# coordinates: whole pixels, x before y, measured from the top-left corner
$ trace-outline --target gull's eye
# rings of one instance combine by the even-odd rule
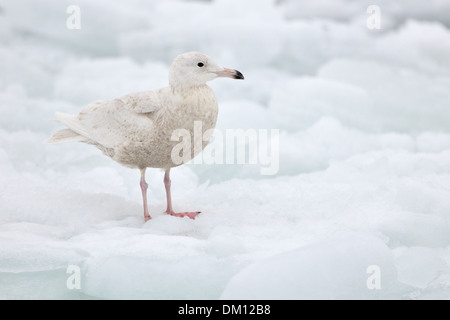
[[[203,67],[204,65],[204,63],[202,62],[200,62],[196,65],[199,67]]]

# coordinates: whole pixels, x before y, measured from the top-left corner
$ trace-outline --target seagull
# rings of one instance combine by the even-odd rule
[[[113,100],[102,100],[93,102],[81,109],[77,115],[56,112],[56,120],[68,127],[57,131],[45,142],[54,143],[77,141],[92,145],[98,148],[107,156],[124,166],[139,169],[141,174],[140,183],[142,194],[145,222],[151,219],[148,208],[147,197],[148,185],[145,178],[146,168],[159,168],[165,170],[164,181],[167,204],[166,213],[173,216],[194,218],[201,212],[174,212],[172,205],[170,172],[171,168],[178,166],[193,158],[203,150],[210,141],[211,136],[204,133],[215,128],[218,112],[218,106],[214,91],[205,83],[219,77],[238,79],[244,79],[242,73],[236,70],[222,67],[205,54],[198,52],[189,52],[178,55],[169,68],[169,86],[157,90],[132,93]],[[195,122],[201,122],[202,138],[201,148],[192,146],[191,152],[183,155],[184,162],[173,161],[173,149],[179,142],[172,139],[173,132],[178,129],[187,130],[193,142]]]

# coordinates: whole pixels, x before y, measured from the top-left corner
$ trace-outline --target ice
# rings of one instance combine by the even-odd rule
[[[448,115],[448,97],[439,93],[448,85],[449,77],[420,73],[415,70],[398,67],[394,69],[387,64],[370,60],[357,60],[339,59],[330,61],[318,71],[320,78],[336,80],[354,86],[365,91],[368,102],[365,106],[364,114],[370,115],[371,122],[358,119],[356,114],[352,118],[341,111],[339,116],[346,124],[375,131],[390,130],[412,132],[420,130],[448,131],[448,126],[441,114]],[[350,114],[351,110],[351,103],[347,108]],[[389,91],[389,95],[384,94]],[[351,122],[356,117],[355,121]]]
[[[56,98],[65,98],[83,105],[96,100],[102,100],[113,99],[131,92],[143,91],[150,87],[161,87],[167,85],[168,77],[168,70],[167,66],[157,63],[150,63],[140,64],[135,62],[128,58],[104,58],[102,59],[89,59],[78,61],[70,62],[62,69],[60,74],[55,80],[54,94]],[[150,74],[154,75],[150,78],[147,76]]]
[[[450,4],[445,0],[435,0],[431,6],[424,7],[422,2],[419,0],[408,1],[408,5],[399,5],[398,3],[387,0],[379,0],[375,2],[368,0],[357,1],[349,0],[340,0],[331,2],[324,0],[314,1],[281,0],[285,5],[283,9],[287,17],[294,18],[302,18],[306,19],[323,18],[341,21],[358,21],[358,18],[367,18],[365,9],[371,5],[378,5],[382,13],[382,19],[388,21],[388,25],[382,27],[388,30],[401,24],[409,19],[438,21],[448,26],[450,22],[448,16],[443,11],[450,9]]]
[[[419,1],[399,2],[377,1],[381,11],[381,30],[369,30],[366,26],[367,8],[373,1],[216,0],[204,1],[78,1],[81,12],[81,30],[66,29],[67,7],[73,2],[52,0],[36,2],[21,0],[0,3],[0,299],[250,299],[254,298],[297,299],[450,299],[450,57],[449,1],[435,0],[432,5]],[[228,129],[279,130],[279,171],[271,176],[261,175],[261,164],[190,164],[171,171],[174,209],[203,211],[195,220],[166,216],[163,171],[149,168],[147,175],[151,221],[144,224],[138,171],[122,167],[91,146],[80,144],[45,145],[41,143],[61,125],[53,121],[55,111],[74,113],[92,100],[115,98],[127,93],[166,86],[169,64],[176,54],[190,50],[204,51],[222,65],[242,71],[246,81],[220,79],[210,83],[219,100],[218,130],[223,133]],[[80,267],[81,289],[69,289],[66,284],[69,265]],[[378,266],[381,273],[381,289],[368,289],[368,266]]]
[[[367,128],[367,120],[362,119],[358,115],[370,113],[372,103],[368,97],[366,91],[359,87],[345,84],[345,83],[315,78],[306,77],[293,80],[280,90],[274,92],[270,102],[269,112],[278,116],[273,118],[278,120],[277,125],[284,128],[289,131],[294,131],[300,129],[305,129],[325,116],[331,116],[340,119],[351,125],[359,125]],[[323,96],[323,92],[328,92],[327,96]]]
[[[403,286],[397,282],[397,276],[393,261],[392,254],[388,247],[380,239],[359,235],[348,235],[344,237],[339,237],[291,251],[270,257],[270,258],[246,267],[230,280],[220,299],[242,299],[247,300],[258,299],[262,300],[285,299],[387,299],[401,292]],[[379,269],[379,286],[369,277],[377,275]]]
[[[409,248],[400,248],[396,250],[398,255],[396,262],[399,272],[399,280],[405,283],[413,286],[417,288],[426,288],[433,280],[437,279],[439,275],[445,268],[445,263],[440,256],[441,252],[424,247],[411,247]]]

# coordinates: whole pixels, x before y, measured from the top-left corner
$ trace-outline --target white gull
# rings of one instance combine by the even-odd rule
[[[191,135],[191,141],[194,141],[194,122],[201,121],[202,137],[205,132],[215,127],[218,111],[217,102],[214,91],[205,83],[218,77],[227,77],[237,79],[245,79],[239,71],[222,67],[204,54],[197,52],[189,52],[177,56],[170,67],[169,76],[169,86],[158,90],[133,93],[113,100],[93,102],[84,108],[76,115],[56,113],[57,120],[67,126],[67,128],[59,130],[48,139],[47,143],[56,143],[70,141],[78,141],[93,145],[100,149],[103,153],[124,166],[140,169],[141,173],[140,185],[142,192],[145,221],[151,219],[147,203],[147,190],[148,186],[145,179],[145,172],[148,167],[165,169],[164,181],[167,200],[167,214],[182,217],[187,216],[193,219],[200,212],[187,212],[175,213],[172,207],[171,192],[170,168],[183,164],[173,162],[171,155],[173,149],[179,142],[171,140],[172,133],[178,129],[188,130]],[[201,150],[195,148],[193,143],[190,155],[182,158],[190,159],[196,156]],[[201,142],[204,149],[210,140]]]

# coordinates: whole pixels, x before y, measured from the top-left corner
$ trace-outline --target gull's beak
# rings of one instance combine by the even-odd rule
[[[244,77],[241,72],[240,72],[237,70],[225,68],[223,68],[223,71],[216,72],[219,77],[226,77],[234,79],[244,79]]]

